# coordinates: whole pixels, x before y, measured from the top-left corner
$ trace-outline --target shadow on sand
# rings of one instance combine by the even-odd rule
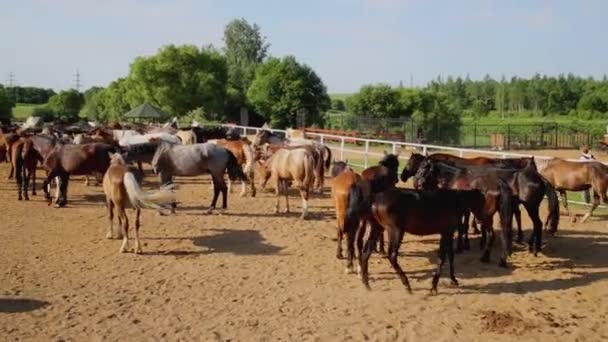
[[[32,299],[22,298],[0,298],[0,313],[16,313],[27,312],[37,310],[45,306],[50,304],[49,302]]]

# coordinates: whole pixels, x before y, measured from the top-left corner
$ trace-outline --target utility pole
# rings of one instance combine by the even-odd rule
[[[12,87],[14,86],[16,82],[15,81],[15,75],[11,70],[8,75],[8,87]]]
[[[82,85],[81,83],[79,70],[77,69],[75,76],[74,74],[75,80],[75,86],[76,90],[80,92],[81,85]]]

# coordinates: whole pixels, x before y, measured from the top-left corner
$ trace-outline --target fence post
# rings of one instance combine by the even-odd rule
[[[368,163],[369,147],[369,140],[366,140],[365,142],[365,146],[364,163],[364,168],[366,168],[368,167]]]
[[[459,150],[459,157],[462,158],[464,157],[464,151],[463,150]]]
[[[509,150],[510,150],[511,136],[511,126],[509,123],[507,126],[507,140],[506,149]],[[505,158],[504,155],[503,158]]]
[[[556,122],[555,127],[555,145],[554,143],[555,147],[553,148],[557,149],[558,147],[558,125]]]
[[[396,154],[397,152],[396,145],[394,142],[392,145],[392,154]]]
[[[321,134],[320,137],[320,143],[323,144],[324,144],[324,135]]]
[[[427,156],[427,151],[428,153],[427,149],[427,146],[423,146],[423,155],[426,156]]]
[[[477,147],[476,141],[477,135],[477,123],[474,123],[474,143],[473,141],[474,149],[478,148]]]
[[[340,146],[340,160],[344,161],[344,154],[345,138],[343,137],[341,137]]]

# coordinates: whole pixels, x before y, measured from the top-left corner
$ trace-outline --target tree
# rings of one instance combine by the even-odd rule
[[[412,116],[417,125],[422,128],[424,135],[427,140],[440,143],[457,144],[460,138],[460,129],[461,123],[460,116],[456,109],[449,102],[447,96],[442,93],[438,93],[434,91],[425,90],[421,94],[421,100],[419,108]]]
[[[101,101],[101,94],[104,88],[100,87],[92,87],[84,92],[84,99],[85,103],[80,114],[82,117],[86,117],[92,120],[105,121],[105,116],[101,109],[100,103]]]
[[[288,56],[281,59],[271,58],[259,66],[254,79],[247,93],[247,97],[256,110],[264,116],[275,127],[292,127],[296,125],[297,113],[303,110],[307,111],[306,124],[322,124],[323,119],[322,113],[330,107],[330,100],[324,84],[314,71],[306,65],[299,64],[293,56]]]
[[[198,107],[203,107],[212,112],[223,113],[226,94],[227,70],[225,58],[216,50],[210,47],[200,49],[192,45],[184,45],[180,46],[168,45],[163,48],[155,55],[148,57],[138,57],[131,65],[128,81],[130,86],[127,96],[129,103],[147,101],[160,107],[171,114],[181,116]]]
[[[79,113],[84,103],[84,98],[82,94],[77,91],[72,89],[72,90],[63,91],[49,98],[48,109],[53,112],[54,118],[68,122],[76,121]]]
[[[393,117],[397,117],[403,114],[403,109],[401,106],[399,91],[386,84],[378,84],[376,85],[366,85],[361,88],[358,94],[349,101],[349,110],[359,115],[364,115],[368,117],[384,118]]]
[[[345,103],[344,100],[340,99],[331,99],[331,109],[338,111],[345,111],[346,109]]]
[[[241,18],[232,20],[225,28],[224,33],[224,39],[225,45],[224,50],[228,71],[228,111],[233,112],[238,112],[242,106],[246,105],[246,94],[248,89],[253,81],[255,74],[255,70],[259,64],[263,62],[269,46],[260,32],[260,27],[256,24],[251,25],[246,20]]]
[[[11,122],[10,121],[12,117],[12,109],[14,106],[14,101],[13,103],[7,93],[6,89],[0,86],[0,122],[5,123]]]

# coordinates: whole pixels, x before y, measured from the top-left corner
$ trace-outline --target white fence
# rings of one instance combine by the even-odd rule
[[[465,157],[472,154],[476,156],[480,154],[503,158],[516,157],[533,157],[537,160],[548,160],[553,157],[547,156],[515,153],[500,151],[482,150],[444,146],[390,141],[371,139],[367,139],[319,133],[306,132],[306,137],[314,139],[322,143],[329,141],[335,141],[335,144],[326,144],[340,160],[345,160],[345,154],[361,155],[363,160],[363,164],[348,161],[350,165],[361,168],[366,168],[370,165],[369,160],[370,156],[382,157],[384,153],[375,152],[370,148],[372,144],[383,146],[394,154],[398,153],[398,148],[402,148],[418,150],[425,154],[433,150],[454,152],[461,157]],[[242,126],[236,125],[224,124],[223,126],[236,128],[240,129],[243,135],[256,134],[263,128],[258,127]],[[279,129],[268,129],[274,133],[279,133],[286,135],[288,131]],[[351,142],[355,142],[362,145],[363,149],[355,149],[351,147]],[[569,203],[581,205],[590,205],[584,202],[568,200]],[[399,159],[406,160],[407,156],[399,156]],[[607,206],[599,206],[603,209]],[[573,161],[579,160],[569,159]]]

